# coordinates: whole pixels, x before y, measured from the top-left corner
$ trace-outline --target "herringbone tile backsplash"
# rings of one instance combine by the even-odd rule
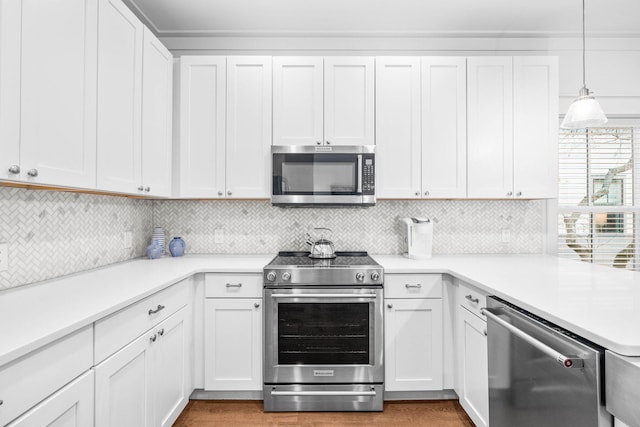
[[[142,256],[152,231],[152,202],[118,197],[0,187],[0,242],[9,243],[8,271],[0,273],[0,290],[19,286]],[[132,231],[132,249],[123,249],[123,231]]]
[[[154,226],[164,227],[168,242],[173,236],[182,236],[186,242],[186,253],[274,253],[287,249],[308,249],[305,244],[306,234],[314,227],[327,227],[333,230],[331,237],[337,250],[366,250],[372,253],[396,254],[401,252],[401,217],[429,216],[434,222],[433,254],[476,253],[542,253],[544,244],[544,201],[483,201],[471,200],[449,201],[379,201],[375,207],[363,209],[321,209],[301,208],[287,209],[272,207],[268,201],[149,201],[109,196],[0,187],[0,242],[9,243],[9,271],[0,273],[0,290],[19,286],[143,256]],[[131,249],[123,249],[122,233],[131,230],[134,244]],[[224,231],[224,243],[215,243],[214,232],[217,228]],[[501,243],[502,229],[509,229],[511,243]]]
[[[478,253],[542,253],[544,243],[544,201],[508,201],[452,200],[396,201],[382,200],[374,207],[363,209],[273,208],[268,201],[154,201],[154,225],[164,227],[168,239],[173,236],[180,236],[185,240],[188,253],[275,253],[284,249],[299,250],[308,249],[304,242],[308,231],[315,227],[327,227],[333,230],[330,240],[334,242],[336,250],[366,250],[374,254],[397,254],[401,252],[402,235],[400,217],[428,217],[434,220],[433,254]],[[225,243],[214,243],[214,229],[223,229]],[[502,229],[510,230],[511,243],[502,243]]]

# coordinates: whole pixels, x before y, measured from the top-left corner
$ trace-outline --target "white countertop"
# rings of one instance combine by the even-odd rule
[[[411,260],[395,255],[373,255],[374,259],[384,266],[386,273],[447,273],[511,302],[619,354],[640,357],[640,273],[616,269],[540,255],[489,255],[437,256],[429,260]],[[13,360],[196,273],[205,272],[261,272],[264,266],[273,258],[274,254],[261,255],[192,255],[179,258],[166,257],[158,260],[138,259],[0,293],[0,366]]]

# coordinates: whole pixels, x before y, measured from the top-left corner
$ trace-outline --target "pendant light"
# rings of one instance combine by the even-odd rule
[[[576,129],[604,125],[608,120],[598,102],[593,95],[586,87],[585,78],[585,0],[582,0],[582,58],[583,80],[583,86],[579,92],[579,96],[572,102],[560,128],[571,129]]]

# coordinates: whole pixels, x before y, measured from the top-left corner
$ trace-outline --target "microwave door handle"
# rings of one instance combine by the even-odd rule
[[[362,179],[363,175],[362,162],[362,155],[360,154],[361,155],[357,155],[357,192],[358,194],[362,194]]]

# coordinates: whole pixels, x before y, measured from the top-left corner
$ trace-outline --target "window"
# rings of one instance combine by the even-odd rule
[[[620,268],[640,269],[640,203],[638,198],[640,171],[640,164],[637,160],[640,144],[640,128],[626,127],[604,127],[576,130],[560,130],[559,153],[558,252],[560,256],[580,259],[587,262],[602,264]]]

